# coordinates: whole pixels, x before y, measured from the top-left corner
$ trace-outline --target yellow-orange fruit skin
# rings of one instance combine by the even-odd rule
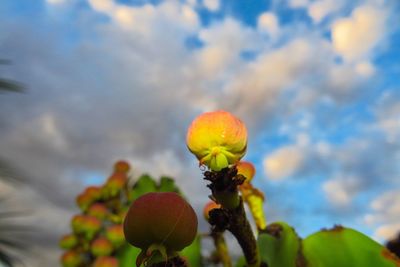
[[[204,164],[214,171],[218,171],[232,164],[234,164],[244,156],[247,146],[247,130],[243,122],[230,113],[222,110],[204,113],[197,117],[191,124],[187,132],[186,142],[189,149],[199,160],[200,164]]]
[[[193,209],[182,197],[175,193],[169,192],[154,192],[143,195],[133,202],[129,209],[124,221],[124,234],[127,241],[132,245],[146,250],[152,244],[164,245],[168,251],[179,251],[192,243],[197,233],[197,229],[198,223],[196,215]]]

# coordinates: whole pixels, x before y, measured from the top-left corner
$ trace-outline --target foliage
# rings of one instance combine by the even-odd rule
[[[133,185],[129,185],[128,172],[116,172],[116,167],[114,167],[114,171],[103,186],[97,188],[92,186],[85,189],[84,192],[77,197],[77,203],[83,212],[72,219],[72,233],[64,236],[60,241],[60,247],[66,250],[61,259],[61,263],[66,267],[77,267],[90,266],[96,262],[100,257],[108,256],[118,260],[118,267],[129,267],[134,266],[135,261],[141,250],[128,244],[124,238],[122,242],[112,243],[110,248],[106,241],[99,244],[96,251],[95,241],[100,239],[112,241],[111,235],[107,235],[107,229],[113,226],[121,225],[130,204],[139,197],[151,192],[173,192],[180,193],[179,189],[172,178],[168,177],[161,177],[158,183],[149,174],[144,174],[137,178]],[[199,267],[201,258],[200,253],[200,237],[197,237],[195,241],[180,253],[193,267]],[[93,220],[91,226],[85,221],[85,217]],[[116,176],[126,178],[122,184],[118,184],[117,181],[124,180]],[[74,252],[73,257],[65,257],[72,251]],[[99,228],[96,225],[96,221],[100,222]],[[83,220],[77,222],[77,218],[83,218]],[[114,164],[117,166],[121,161]],[[101,192],[97,196],[96,192]]]
[[[22,237],[30,230],[27,226],[16,224],[12,221],[24,214],[22,212],[14,211],[8,206],[7,199],[8,198],[4,197],[0,199],[0,209],[2,210],[0,213],[0,263],[10,267],[13,266],[17,262],[22,262],[18,255],[22,252],[26,251],[30,248],[25,242],[21,241]],[[19,185],[22,181],[22,180],[14,167],[4,160],[0,160],[0,183],[2,181],[11,185]]]

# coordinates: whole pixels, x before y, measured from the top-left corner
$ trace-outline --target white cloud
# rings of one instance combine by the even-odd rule
[[[347,175],[343,176],[341,175],[333,178],[323,183],[322,188],[329,202],[334,205],[340,207],[344,207],[350,205],[354,197],[357,193],[361,183],[360,179],[357,177]]]
[[[296,38],[289,41],[277,49],[267,50],[260,54],[257,59],[243,66],[241,72],[234,76],[229,80],[224,89],[226,96],[224,100],[226,109],[234,109],[237,114],[245,118],[251,115],[253,117],[255,113],[262,114],[271,110],[278,105],[277,98],[289,87],[294,84],[303,77],[309,75],[311,71],[315,71],[316,65],[319,65],[319,58],[327,55],[323,41],[304,38]]]
[[[210,11],[215,12],[219,10],[220,8],[220,0],[203,0],[203,3],[206,8]]]
[[[46,0],[48,4],[59,5],[59,4],[63,4],[68,0]]]
[[[265,157],[263,161],[264,171],[267,177],[272,180],[280,180],[292,175],[299,170],[302,165],[304,161],[304,154],[301,148],[297,146],[293,145],[282,147]]]
[[[197,0],[187,0],[187,4],[193,7],[195,7],[197,4]]]
[[[371,225],[378,225],[375,231],[374,235],[377,239],[382,240],[387,240],[394,237],[394,235],[400,232],[400,190],[391,190],[384,193],[374,199],[370,204],[372,211],[370,214],[365,215],[364,219]]]
[[[377,228],[374,234],[375,238],[376,238],[379,240],[383,240],[385,241],[390,240],[394,238],[399,234],[400,230],[400,223],[392,223],[394,224],[389,224],[383,225]]]
[[[380,131],[384,133],[387,142],[393,145],[400,143],[400,115],[399,117],[400,111],[400,102],[398,99],[398,92],[396,91],[392,92],[388,91],[389,92],[385,92],[379,100],[379,103],[377,107],[375,112],[377,119],[376,124],[376,128]]]
[[[304,133],[300,133],[296,135],[296,143],[301,147],[308,147],[306,146],[310,145],[310,138],[308,134]]]
[[[272,36],[276,36],[279,32],[279,22],[277,17],[274,13],[270,12],[264,12],[258,17],[258,21],[257,26],[258,30],[262,32],[266,32],[270,35]]]
[[[117,3],[112,0],[88,0],[91,7],[98,12],[101,12],[113,18],[116,23],[125,29],[137,32],[146,37],[151,35],[158,34],[162,27],[165,32],[170,27],[181,29],[187,31],[195,31],[199,26],[199,20],[198,15],[191,5],[172,1],[164,2],[158,5],[146,4],[135,7]]]
[[[113,9],[115,5],[114,2],[114,0],[88,0],[89,3],[91,7],[95,10],[99,12],[111,12]]]
[[[321,0],[313,2],[308,6],[308,12],[309,16],[313,19],[314,23],[318,23],[322,21],[325,17],[332,13],[336,11],[341,8],[342,2],[343,1],[331,0]]]
[[[355,67],[357,73],[362,76],[367,77],[368,77],[372,76],[375,72],[375,68],[373,64],[371,62],[367,61],[363,61],[358,63],[357,63]]]
[[[376,6],[365,5],[357,8],[353,11],[350,17],[339,19],[332,24],[332,36],[333,46],[337,53],[347,60],[354,60],[366,57],[385,35],[387,29],[385,27],[385,22],[387,14],[384,10]]]
[[[212,25],[212,27],[200,30],[199,37],[204,43],[204,47],[198,50],[195,55],[198,63],[198,74],[202,74],[203,78],[214,80],[223,72],[233,67],[239,66],[240,60],[240,52],[247,48],[251,48],[253,44],[248,41],[252,39],[255,34],[255,32],[245,27],[237,21],[231,18],[226,18],[223,22]]]
[[[294,8],[304,8],[308,6],[309,4],[309,0],[289,0],[289,7]]]
[[[316,149],[316,151],[320,156],[325,157],[329,156],[332,152],[332,148],[330,144],[326,142],[321,141],[321,142],[316,143],[315,147]]]

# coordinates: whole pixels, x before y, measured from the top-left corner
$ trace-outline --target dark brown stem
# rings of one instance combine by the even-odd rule
[[[212,172],[208,171],[204,173],[205,179],[211,182],[208,186],[212,192],[212,198],[222,205],[222,209],[214,209],[209,212],[210,217],[209,221],[216,231],[220,231],[229,230],[234,235],[242,249],[248,266],[253,267],[259,267],[261,263],[255,236],[247,219],[245,213],[242,199],[238,193],[238,187],[246,179],[241,175],[237,175],[236,166],[230,168],[226,168],[218,172]]]
[[[248,266],[255,266],[260,267],[260,258],[257,245],[256,240],[250,225],[246,217],[242,200],[239,205],[235,210],[231,210],[229,218],[230,218],[230,222],[227,229],[235,236],[238,242],[242,249],[247,262]]]

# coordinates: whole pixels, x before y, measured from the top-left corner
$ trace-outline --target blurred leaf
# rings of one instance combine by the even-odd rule
[[[130,195],[129,197],[131,201],[133,201],[144,194],[157,191],[157,188],[156,183],[152,177],[146,174],[145,174],[140,177],[134,185],[131,191],[130,190]]]
[[[23,92],[24,90],[23,86],[19,83],[8,79],[0,78],[0,94],[2,91],[17,92]],[[7,65],[11,63],[11,61],[3,59],[0,59],[0,65]]]
[[[237,261],[235,265],[235,267],[245,267],[247,263],[246,264],[246,260],[244,256],[241,256]]]
[[[191,245],[185,248],[179,253],[188,263],[190,267],[200,267],[202,266],[201,249],[201,237],[198,235],[194,241]]]
[[[23,215],[24,214],[12,211],[4,211],[0,213],[0,262],[5,264],[8,266],[13,266],[16,262],[20,261],[18,256],[21,252],[30,249],[21,233],[30,232],[30,229],[24,226],[19,225],[12,221],[10,221],[16,217]],[[0,199],[0,205],[4,206],[4,199]]]
[[[306,238],[303,242],[303,252],[307,262],[307,267],[392,267],[396,267],[400,266],[400,261],[397,257],[384,247],[378,243],[361,233],[355,230],[338,226],[336,226],[329,230],[323,230],[313,234]]]
[[[158,189],[159,192],[175,192],[179,194],[181,194],[181,193],[178,187],[177,187],[174,179],[170,177],[163,176],[162,178],[161,176],[160,183]]]
[[[268,267],[295,267],[298,260],[300,245],[301,247],[301,241],[294,229],[287,224],[283,222],[276,222],[268,225],[264,231],[260,233],[257,241],[259,248],[261,259],[264,262],[268,263]]]
[[[140,252],[140,249],[134,247],[128,244],[127,244],[118,250],[116,257],[118,258],[119,262],[119,267],[131,267],[135,266],[135,263],[136,259]]]
[[[14,81],[6,79],[0,79],[0,91],[18,92],[23,92],[24,90],[23,86],[21,84],[17,83]]]

